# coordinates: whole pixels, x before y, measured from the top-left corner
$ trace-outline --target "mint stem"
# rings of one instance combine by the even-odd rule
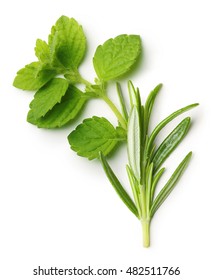
[[[126,120],[125,120],[120,112],[112,101],[105,95],[103,95],[102,98],[108,105],[111,109],[113,111],[122,127],[123,128],[126,130],[127,128],[127,124]]]
[[[108,105],[116,116],[118,120],[122,127],[123,128],[126,130],[127,128],[127,123],[125,119],[120,112],[114,103],[107,97],[104,87],[103,83],[102,85],[103,86],[102,90],[102,94],[101,92],[100,96]],[[92,84],[81,76],[80,77],[80,82],[86,86],[92,86]]]

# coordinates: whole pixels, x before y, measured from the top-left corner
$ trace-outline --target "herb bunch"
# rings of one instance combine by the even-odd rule
[[[90,159],[100,159],[107,177],[124,203],[141,222],[143,229],[143,243],[146,248],[150,245],[150,223],[155,213],[173,189],[186,167],[191,157],[191,151],[182,161],[156,197],[155,193],[156,187],[166,168],[160,167],[186,135],[190,126],[190,118],[185,118],[166,138],[157,148],[155,140],[160,131],[171,121],[179,115],[199,104],[193,104],[185,107],[173,113],[157,125],[153,131],[149,132],[149,124],[154,103],[162,85],[160,84],[150,93],[145,103],[141,103],[139,89],[136,89],[131,81],[128,82],[130,108],[127,106],[119,83],[115,81],[122,76],[128,74],[138,61],[142,51],[140,36],[123,34],[108,40],[97,48],[94,54],[93,63],[96,74],[94,82],[90,82],[81,76],[79,69],[86,52],[86,38],[82,28],[75,19],[61,16],[52,28],[47,42],[39,39],[36,41],[35,54],[38,60],[27,65],[17,72],[13,85],[21,90],[36,91],[34,97],[29,106],[30,107],[27,117],[27,121],[40,128],[58,128],[71,123],[78,115],[90,99],[97,98],[102,99],[111,109],[117,119],[117,126],[115,127],[105,118],[96,116],[86,119],[69,134],[68,139],[71,147],[79,155]],[[126,168],[132,190],[133,199],[127,192],[108,164],[106,157],[119,143],[127,140],[128,159],[129,163]],[[115,83],[120,104],[120,111],[108,96],[108,83]],[[80,89],[79,85],[84,85],[84,90]]]

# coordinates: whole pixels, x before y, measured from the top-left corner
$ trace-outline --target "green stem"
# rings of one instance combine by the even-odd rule
[[[146,210],[146,201],[145,197],[146,197],[145,187],[142,185],[140,185],[141,192],[140,195],[140,201],[142,212],[142,218],[146,218],[146,213],[147,215]]]
[[[150,246],[150,220],[148,219],[143,219],[141,220],[143,235],[143,245],[146,249],[147,248]]]
[[[126,121],[118,109],[112,101],[107,97],[105,92],[104,83],[102,83],[101,86],[102,86],[101,93],[99,96],[100,97],[106,102],[111,109],[113,111],[122,127],[126,130],[127,128],[127,123]],[[76,80],[81,83],[88,87],[91,87],[92,85],[91,83],[82,77],[78,71],[76,73],[75,71]],[[73,74],[71,71],[71,73],[67,72],[66,74]]]
[[[113,111],[122,127],[126,130],[127,128],[127,123],[120,112],[115,105],[106,95],[102,95],[102,99],[106,102],[111,109]]]
[[[143,235],[143,246],[147,248],[148,247],[150,246],[150,220],[147,207],[146,200],[146,191],[144,185],[142,185],[140,186],[141,190],[141,195],[140,200],[142,211],[142,216],[141,220]]]
[[[91,86],[92,84],[81,76],[80,77],[80,82],[86,86]]]

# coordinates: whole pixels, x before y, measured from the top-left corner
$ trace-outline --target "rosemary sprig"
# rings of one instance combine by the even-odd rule
[[[181,121],[159,146],[157,149],[155,141],[157,136],[164,127],[175,118],[181,114],[197,106],[197,103],[181,108],[170,115],[158,124],[155,128],[152,133],[149,133],[149,124],[155,99],[163,85],[160,84],[150,93],[144,105],[141,104],[139,90],[135,88],[131,82],[129,82],[129,90],[131,106],[128,122],[127,135],[128,157],[129,163],[126,167],[127,172],[132,190],[134,200],[134,204],[116,177],[102,153],[100,153],[100,158],[106,174],[121,198],[128,207],[136,216],[141,222],[143,230],[143,247],[150,247],[150,227],[151,221],[156,212],[174,188],[187,166],[191,158],[192,152],[189,152],[178,166],[165,185],[161,190],[157,196],[155,196],[155,191],[158,183],[165,170],[164,167],[160,169],[161,166],[180,143],[188,132],[190,125],[190,118],[188,117]]]

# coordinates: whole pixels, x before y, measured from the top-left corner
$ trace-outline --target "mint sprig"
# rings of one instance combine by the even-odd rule
[[[109,39],[102,45],[98,46],[93,59],[94,67],[98,78],[94,78],[94,83],[86,80],[79,72],[79,67],[82,63],[86,50],[86,38],[82,28],[75,19],[61,16],[52,28],[47,42],[40,39],[36,41],[35,51],[38,61],[32,63],[27,65],[22,69],[18,71],[13,83],[15,87],[25,90],[36,90],[33,102],[33,106],[28,114],[27,120],[31,123],[43,128],[51,128],[60,127],[67,124],[76,117],[88,100],[95,98],[99,98],[106,102],[116,116],[122,127],[126,130],[126,121],[116,106],[109,98],[107,94],[107,83],[129,72],[137,61],[141,53],[141,40],[139,35],[120,35],[113,39]],[[66,83],[78,89],[79,84],[84,85],[84,97],[75,98],[77,90],[73,91],[74,98],[70,98],[71,89],[67,87],[67,92],[63,92],[61,96],[61,91],[55,86],[50,86],[52,82],[58,75],[63,76]],[[44,102],[45,96],[48,96],[48,105],[45,105],[45,112],[40,115],[35,112],[40,112],[40,104],[38,98],[42,103],[42,94]],[[69,115],[66,111],[71,107],[77,107],[76,111],[71,110]],[[60,114],[64,116],[61,121]],[[65,104],[63,99],[68,100]],[[64,99],[57,98],[64,96]],[[71,105],[72,100],[74,106]],[[62,101],[62,106],[59,106]]]
[[[165,126],[175,118],[198,105],[196,103],[182,108],[171,114],[162,121],[150,132],[149,125],[156,98],[161,89],[162,84],[157,85],[149,94],[145,103],[141,102],[139,89],[134,87],[132,81],[128,82],[129,100],[127,104],[120,85],[116,80],[129,74],[139,60],[142,52],[141,40],[140,36],[123,34],[108,40],[97,47],[92,61],[96,75],[91,83],[79,73],[86,51],[86,38],[82,27],[75,19],[61,16],[52,28],[47,41],[36,39],[35,54],[38,60],[28,64],[17,72],[13,85],[22,90],[35,91],[34,97],[29,106],[30,108],[26,118],[28,122],[40,128],[57,128],[68,124],[77,117],[89,100],[96,98],[103,100],[109,107],[117,119],[117,126],[112,125],[106,118],[94,116],[86,119],[73,130],[68,136],[69,145],[77,154],[90,160],[99,159],[110,182],[121,199],[131,212],[140,220],[143,230],[143,243],[146,248],[150,245],[150,224],[155,214],[174,188],[185,170],[191,158],[192,152],[188,153],[177,167],[167,182],[157,194],[158,184],[165,171],[165,167],[161,166],[182,141],[189,131],[191,119],[187,117],[176,126],[158,146],[156,140],[158,135]],[[127,142],[128,163],[126,165],[126,169],[132,191],[132,196],[127,192],[113,171],[106,158],[121,142]],[[121,111],[108,96],[108,83],[115,83]]]

